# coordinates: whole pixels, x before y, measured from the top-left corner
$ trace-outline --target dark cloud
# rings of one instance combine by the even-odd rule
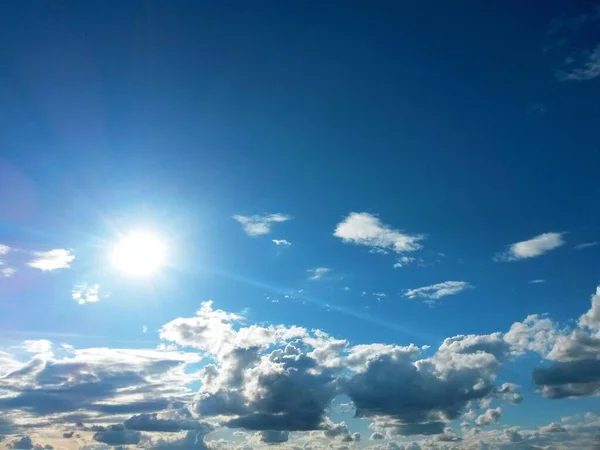
[[[558,398],[573,397],[595,395],[600,393],[600,359],[588,360],[558,362],[547,368],[535,368],[533,374],[534,383],[541,388],[542,395],[549,398]]]
[[[154,411],[166,408],[168,404],[185,390],[184,385],[187,379],[183,371],[185,365],[199,360],[199,356],[177,352],[161,352],[150,350],[92,349],[78,351],[72,358],[43,360],[36,358],[0,379],[0,387],[16,395],[0,398],[0,410],[20,410],[39,415],[43,415],[76,411],[95,411],[107,414],[118,414]],[[144,399],[137,402],[124,401],[119,398],[120,394],[125,389],[129,396],[135,394]],[[169,378],[170,384],[165,383],[165,378]],[[177,383],[179,377],[182,384]]]
[[[69,432],[64,432],[63,434],[63,438],[64,438],[68,439],[73,437],[74,433],[75,432],[71,431]]]
[[[202,394],[196,406],[196,410],[215,415],[226,411],[239,413],[239,417],[227,421],[226,425],[233,428],[239,427],[251,430],[304,431],[319,429],[325,408],[328,406],[336,391],[336,378],[333,371],[319,366],[315,359],[308,356],[296,347],[289,345],[284,349],[278,349],[263,358],[258,365],[245,369],[249,372],[247,379],[254,379],[253,391],[234,390],[222,390],[214,394]]]
[[[347,382],[346,391],[356,405],[356,416],[365,418],[387,417],[392,419],[398,434],[406,435],[415,434],[433,434],[442,432],[444,427],[443,421],[456,419],[469,401],[480,399],[491,393],[494,387],[490,380],[489,365],[494,364],[495,358],[491,355],[485,353],[493,359],[485,356],[479,361],[470,358],[466,361],[459,358],[446,366],[432,360],[422,360],[414,363],[409,359],[392,357],[388,355],[382,355],[378,359],[370,361],[366,369],[356,374]]]
[[[103,431],[98,431],[93,436],[93,440],[114,446],[119,445],[134,445],[139,443],[141,436],[141,432],[126,429],[123,425],[118,424],[116,425],[112,425],[108,427]]]
[[[159,418],[155,412],[154,414],[144,414],[136,415],[126,420],[124,424],[127,429],[140,431],[157,432],[173,432],[197,430],[207,434],[215,429],[213,426],[207,423],[196,420],[185,418],[174,419],[164,418]]]

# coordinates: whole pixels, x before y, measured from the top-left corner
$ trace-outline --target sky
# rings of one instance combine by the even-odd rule
[[[595,448],[600,445],[600,178],[600,4],[596,1],[494,2],[232,1],[24,2],[0,1],[0,449],[296,449],[447,450]]]

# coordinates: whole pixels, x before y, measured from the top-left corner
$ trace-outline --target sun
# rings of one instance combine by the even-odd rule
[[[115,246],[111,258],[113,265],[120,271],[130,276],[143,277],[148,276],[154,273],[162,266],[166,263],[166,246],[158,237],[151,233],[143,231],[137,231],[124,236]]]

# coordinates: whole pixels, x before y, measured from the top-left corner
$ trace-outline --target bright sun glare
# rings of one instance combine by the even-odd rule
[[[164,244],[159,238],[152,234],[147,232],[134,232],[122,238],[120,242],[116,245],[112,254],[112,264],[119,270],[129,275],[136,276],[149,276],[162,266],[165,262],[166,256],[166,249]]]

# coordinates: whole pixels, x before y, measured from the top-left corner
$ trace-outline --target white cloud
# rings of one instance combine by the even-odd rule
[[[405,256],[402,256],[398,258],[396,262],[393,266],[395,268],[400,268],[405,267],[415,262],[417,258]]]
[[[290,242],[285,239],[273,239],[272,241],[275,245],[280,246],[280,245],[285,246],[290,246],[291,244],[291,242]]]
[[[530,280],[529,283],[534,284],[541,284],[546,282],[546,280],[544,279],[533,279],[535,280]]]
[[[498,422],[502,414],[502,409],[499,407],[495,408],[486,410],[485,413],[480,415],[476,418],[475,423],[480,426],[485,426],[494,424]]]
[[[4,265],[6,264],[1,260],[0,261],[0,278],[8,278],[12,276],[16,273],[15,269]],[[10,247],[6,245],[0,244],[0,257],[7,254],[11,251]]]
[[[308,271],[310,275],[310,279],[315,280],[321,279],[322,278],[326,275],[331,272],[332,269],[325,267],[319,267],[315,268],[306,270]]]
[[[499,261],[511,261],[536,257],[540,256],[545,253],[561,246],[564,244],[563,233],[549,232],[537,236],[531,239],[511,244],[509,248],[506,252],[498,254],[494,257],[494,260]]]
[[[414,289],[409,289],[404,292],[403,296],[409,298],[422,298],[430,300],[438,300],[446,296],[457,294],[466,289],[474,287],[470,283],[463,281],[448,281],[439,283]]]
[[[558,78],[565,81],[585,81],[600,77],[600,43],[588,55],[586,60],[582,66],[572,70],[567,73],[561,73]]]
[[[17,271],[13,268],[9,267],[0,267],[0,278],[9,278],[13,276],[16,272]],[[4,263],[0,262],[0,266],[3,266],[3,264]]]
[[[268,234],[271,230],[273,224],[286,221],[291,219],[291,217],[287,215],[279,213],[273,214],[245,216],[239,215],[234,215],[232,218],[242,224],[244,231],[251,236],[256,236]]]
[[[591,242],[587,242],[579,244],[574,247],[574,249],[579,250],[594,247],[598,245],[599,243],[598,241],[595,241]]]
[[[45,354],[51,356],[52,354],[52,342],[44,339],[38,340],[27,340],[23,342],[22,346],[25,351],[29,353],[40,354]]]
[[[419,250],[422,246],[418,243],[425,237],[421,235],[409,235],[382,223],[378,217],[368,213],[360,213],[352,212],[341,222],[336,227],[334,236],[343,240],[344,242],[371,247],[380,250],[390,250],[398,253]]]
[[[387,297],[387,294],[383,293],[373,293],[372,295],[376,297],[377,299],[381,299]]]
[[[71,251],[66,249],[53,249],[53,250],[42,252],[34,252],[35,259],[34,259],[28,263],[29,266],[44,271],[50,271],[58,269],[69,268],[71,263],[75,258]]]
[[[75,286],[72,291],[72,298],[80,304],[90,303],[94,303],[99,301],[99,292],[100,286],[97,284],[88,285],[84,284]]]
[[[142,328],[142,332],[145,333],[146,333],[148,329],[146,325],[145,324]]]

